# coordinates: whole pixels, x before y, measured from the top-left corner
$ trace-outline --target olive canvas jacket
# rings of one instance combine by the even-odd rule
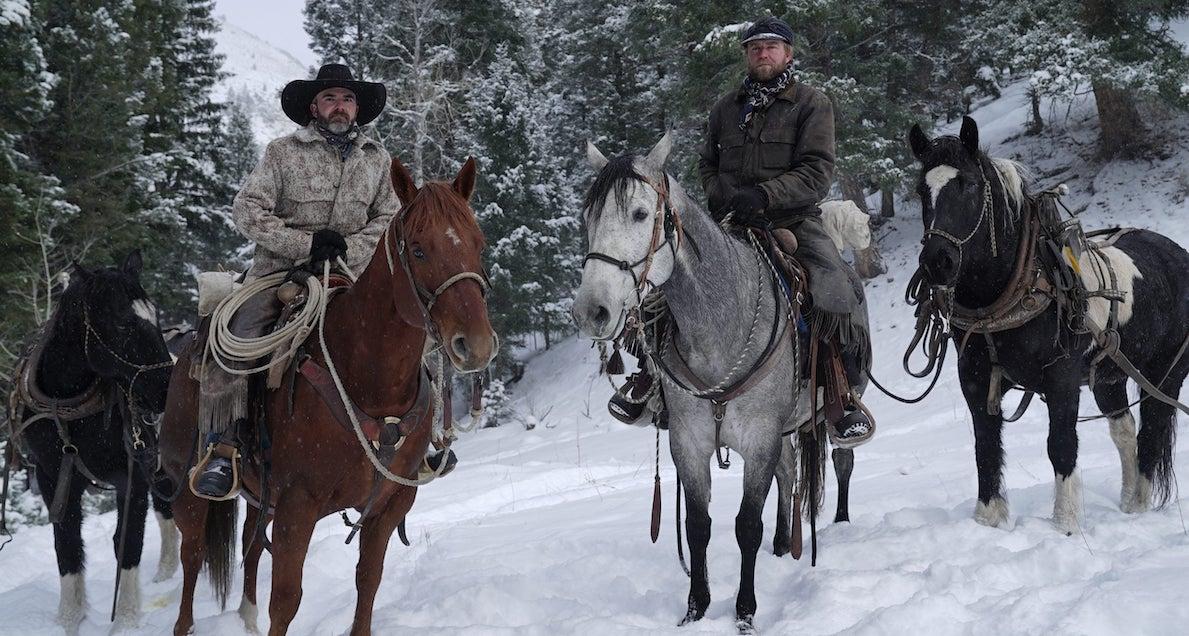
[[[835,157],[835,127],[831,103],[826,95],[813,87],[795,81],[765,109],[756,111],[747,130],[740,130],[740,112],[747,96],[741,87],[721,97],[710,112],[706,140],[700,151],[699,172],[712,214],[726,214],[725,207],[735,189],[755,185],[764,191],[770,202],[765,214],[777,227],[788,227],[804,216],[820,215],[819,203],[827,196],[832,182]]]

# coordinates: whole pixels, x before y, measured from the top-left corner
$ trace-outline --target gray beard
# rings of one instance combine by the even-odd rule
[[[318,124],[327,130],[335,134],[344,134],[350,130],[353,122],[347,122],[345,123],[341,121],[332,122],[321,117],[316,117]]]

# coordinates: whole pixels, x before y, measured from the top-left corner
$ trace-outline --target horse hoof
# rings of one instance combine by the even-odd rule
[[[704,610],[697,610],[692,607],[678,624],[679,627],[698,621],[704,616]]]
[[[736,626],[739,635],[751,635],[756,633],[753,623],[753,616],[749,615],[737,619]]]
[[[1120,508],[1124,513],[1133,514],[1137,514],[1149,511],[1151,508],[1151,496],[1152,486],[1151,481],[1146,477],[1141,474],[1135,488],[1129,492],[1124,490],[1121,495],[1121,501]]]
[[[992,527],[999,527],[1005,523],[1008,517],[1009,510],[1006,500],[1000,497],[994,497],[987,504],[980,501],[977,502],[975,511],[974,520],[981,525]]]

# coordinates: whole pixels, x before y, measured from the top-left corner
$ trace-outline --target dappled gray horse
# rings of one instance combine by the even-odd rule
[[[787,551],[793,473],[796,463],[792,446],[782,435],[797,418],[799,409],[798,354],[795,327],[787,322],[788,302],[775,283],[767,258],[747,243],[725,232],[664,172],[663,165],[672,145],[668,134],[644,157],[624,156],[609,160],[591,144],[587,156],[598,173],[584,209],[590,250],[572,312],[582,333],[597,340],[612,340],[636,315],[648,288],[662,290],[674,323],[671,346],[656,342],[649,343],[663,380],[670,425],[670,449],[680,482],[685,486],[692,573],[687,612],[681,624],[701,619],[710,601],[706,567],[706,550],[710,535],[710,461],[721,443],[745,458],[744,493],[734,528],[743,559],[735,613],[740,632],[751,632],[755,608],[754,567],[763,532],[761,513],[774,476],[778,478],[779,502],[776,553]],[[758,380],[725,404],[720,430],[716,432],[714,404],[698,386],[718,390],[738,385],[753,374]],[[825,437],[823,431],[805,457],[811,457],[812,489],[805,500],[817,509],[821,488],[820,469]],[[671,372],[672,364],[679,364],[687,374]],[[700,383],[689,382],[691,373]]]

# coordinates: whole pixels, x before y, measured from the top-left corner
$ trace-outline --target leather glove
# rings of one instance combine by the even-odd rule
[[[733,212],[732,221],[733,225],[763,229],[771,229],[773,223],[763,214],[769,202],[763,190],[757,187],[749,187],[740,189],[733,193],[726,208]]]
[[[310,250],[310,264],[314,265],[329,260],[333,263],[336,258],[341,257],[345,258],[347,254],[347,244],[342,235],[335,231],[327,229],[317,230],[313,235]]]
[[[769,202],[766,194],[761,188],[752,186],[738,189],[731,196],[727,207],[735,212],[737,215],[764,211],[767,207]]]

